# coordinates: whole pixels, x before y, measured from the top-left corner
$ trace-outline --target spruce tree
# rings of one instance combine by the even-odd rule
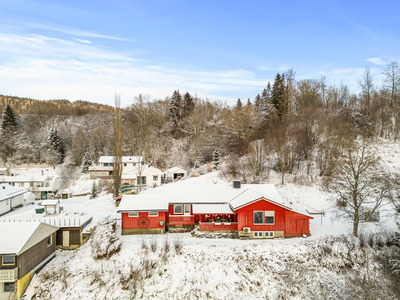
[[[3,111],[2,115],[1,124],[1,131],[4,132],[10,130],[16,129],[18,125],[16,116],[14,112],[10,106],[8,104]]]
[[[220,149],[216,148],[213,153],[213,170],[217,170],[219,166],[220,162],[220,159],[219,150]]]
[[[53,164],[60,164],[63,162],[64,156],[64,152],[58,134],[57,129],[52,129],[49,131],[48,140],[48,150],[50,154],[51,160]]]
[[[262,109],[262,100],[260,94],[257,94],[257,96],[255,98],[254,104],[256,109],[259,111],[263,110]]]
[[[251,101],[249,97],[246,105],[249,106],[251,106],[251,104],[252,106]]]
[[[195,104],[194,101],[193,97],[187,92],[184,94],[183,101],[183,117],[187,117],[188,116],[193,112]]]
[[[176,90],[174,91],[169,104],[170,118],[176,126],[178,124],[181,118],[181,117],[182,98],[179,92],[179,90]]]
[[[83,174],[87,174],[89,171],[89,167],[92,166],[93,163],[92,158],[89,152],[86,152],[83,158],[82,163],[82,172]]]
[[[95,182],[94,180],[93,182],[91,192],[90,199],[95,199],[97,198],[99,194],[96,183]]]
[[[282,116],[286,115],[288,111],[288,102],[284,75],[281,76],[278,72],[277,74],[272,88],[272,103],[274,106],[277,112],[279,117],[282,118]]]
[[[241,108],[242,107],[242,103],[240,99],[241,98],[238,98],[236,106],[237,108]]]

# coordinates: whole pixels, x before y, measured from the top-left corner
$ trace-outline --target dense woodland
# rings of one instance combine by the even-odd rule
[[[131,105],[122,109],[123,155],[143,155],[147,163],[163,169],[177,164],[189,169],[210,162],[217,153],[228,162],[224,171],[235,177],[239,171],[237,163],[241,162],[247,166],[250,174],[246,180],[256,182],[268,176],[269,170],[273,169],[282,174],[282,180],[296,168],[304,167],[307,174],[312,169],[319,175],[328,174],[333,161],[343,153],[345,141],[361,137],[367,139],[380,138],[395,141],[400,135],[400,66],[394,61],[383,70],[384,82],[375,82],[370,70],[366,69],[358,81],[361,92],[353,94],[344,83],[337,86],[329,86],[325,78],[296,80],[293,69],[276,76],[274,82],[267,83],[265,88],[250,99],[238,99],[235,106],[231,107],[221,102],[203,99],[178,89],[164,99],[152,99],[145,95],[139,95],[134,98]],[[53,100],[43,101],[0,95],[0,107],[3,111],[0,152],[0,165],[34,164],[40,163],[81,165],[84,154],[88,151],[95,162],[102,155],[113,155],[115,108],[83,101]],[[56,157],[52,153],[48,135],[55,132],[59,140],[60,154]],[[8,126],[4,121],[4,112],[7,104],[15,115],[16,124]]]

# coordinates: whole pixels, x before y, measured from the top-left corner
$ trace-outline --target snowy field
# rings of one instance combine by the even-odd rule
[[[135,236],[120,236],[120,217],[110,194],[101,194],[98,199],[92,200],[87,196],[61,200],[62,214],[47,214],[47,218],[67,216],[71,217],[92,216],[93,220],[86,229],[99,225],[96,233],[87,244],[76,250],[70,251],[57,250],[57,255],[32,281],[26,293],[26,299],[132,299],[136,298],[151,299],[366,299],[365,293],[372,293],[376,299],[395,299],[390,290],[390,281],[383,272],[378,259],[393,254],[393,247],[389,247],[390,231],[398,230],[399,218],[390,205],[383,205],[379,223],[365,223],[360,226],[360,232],[365,240],[356,239],[349,235],[352,231],[351,220],[337,219],[332,195],[323,192],[317,177],[304,185],[296,183],[279,184],[280,176],[272,171],[269,183],[275,184],[283,200],[296,210],[314,212],[325,212],[324,216],[314,215],[310,223],[311,237],[265,240],[252,240],[197,238],[188,233],[178,234]],[[390,172],[400,172],[400,147],[397,143],[377,146],[382,161]],[[34,209],[39,206],[38,201],[33,205],[23,207],[1,217],[0,220],[12,221],[39,218]],[[190,178],[179,184],[187,185],[198,184],[225,184],[216,171],[196,178]],[[70,188],[75,193],[89,192],[92,182],[87,177],[83,177]],[[107,258],[94,258],[94,254],[102,247],[111,248],[121,245],[120,251]],[[116,220],[115,234],[111,240],[102,222],[106,220]]]

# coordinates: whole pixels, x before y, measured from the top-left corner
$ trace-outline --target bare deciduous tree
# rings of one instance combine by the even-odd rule
[[[120,105],[121,100],[120,99],[120,95],[116,93],[114,97],[115,103],[115,112],[114,135],[114,152],[113,175],[113,191],[114,197],[118,197],[121,183],[122,167],[122,117]]]

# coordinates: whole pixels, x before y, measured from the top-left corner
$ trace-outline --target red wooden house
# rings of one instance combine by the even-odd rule
[[[233,188],[229,185],[206,185],[190,186],[190,193],[183,188],[179,194],[178,182],[173,189],[167,189],[162,193],[156,193],[133,195],[124,195],[118,210],[122,213],[122,234],[164,233],[168,228],[179,227],[194,228],[197,223],[200,231],[223,232],[237,232],[239,237],[248,238],[264,238],[301,236],[310,234],[309,221],[312,217],[294,210],[283,203],[277,191],[273,185],[245,185],[241,188]]]

